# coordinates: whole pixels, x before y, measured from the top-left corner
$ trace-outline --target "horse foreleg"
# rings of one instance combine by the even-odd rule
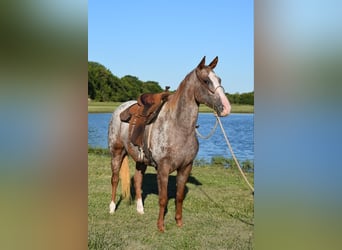
[[[142,189],[141,191],[142,186],[143,176],[145,172],[147,167],[145,164],[136,162],[136,168],[134,178],[134,182],[136,197],[137,208],[137,212],[141,214],[144,214],[144,209],[142,199]]]
[[[158,182],[159,200],[159,215],[157,223],[157,228],[158,226],[159,231],[163,232],[165,231],[164,222],[164,218],[167,204],[168,200],[167,192],[168,180],[169,170],[163,166],[159,167],[158,166],[158,171],[157,178]]]
[[[116,151],[112,152],[111,166],[112,174],[111,180],[112,190],[112,194],[111,201],[109,207],[109,211],[112,215],[115,211],[116,207],[115,201],[117,188],[119,180],[119,173],[121,164],[123,157],[122,152],[114,152]]]
[[[185,185],[187,181],[192,168],[192,163],[188,165],[177,170],[177,184],[176,203],[176,210],[175,219],[178,226],[180,227],[183,225],[182,218],[182,211],[184,196]]]

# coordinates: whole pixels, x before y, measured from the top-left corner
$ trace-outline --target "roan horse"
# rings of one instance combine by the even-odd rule
[[[137,208],[138,213],[143,214],[144,210],[142,199],[142,184],[143,176],[148,165],[155,166],[157,173],[157,178],[159,197],[159,216],[157,222],[158,229],[163,232],[165,230],[164,219],[168,200],[167,191],[169,174],[177,169],[176,186],[177,184],[176,199],[176,210],[175,219],[178,226],[182,227],[182,208],[184,197],[185,186],[192,168],[193,162],[198,151],[198,147],[199,143],[195,134],[195,129],[198,116],[199,104],[204,104],[212,108],[220,116],[226,116],[230,113],[231,107],[229,102],[225,95],[223,87],[221,85],[221,80],[213,71],[218,61],[218,56],[207,66],[205,64],[205,58],[204,56],[198,66],[186,76],[179,86],[176,92],[167,97],[168,99],[161,109],[159,114],[152,124],[146,126],[143,138],[144,146],[149,153],[141,160],[136,162],[136,167],[134,180]],[[130,178],[127,155],[129,155],[134,159],[139,159],[139,155],[141,151],[138,147],[131,144],[129,133],[129,124],[125,123],[120,120],[120,113],[137,101],[128,101],[119,106],[113,113],[109,126],[108,137],[109,148],[112,158],[111,162],[112,174],[111,180],[112,186],[112,199],[109,207],[110,213],[114,213],[116,207],[115,200],[119,176],[120,175],[122,186],[122,192],[124,197],[130,195]]]

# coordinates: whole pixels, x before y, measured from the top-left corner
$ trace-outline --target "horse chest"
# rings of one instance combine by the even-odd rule
[[[191,161],[195,158],[198,151],[198,141],[195,135],[187,136],[182,135],[175,133],[163,133],[155,134],[151,139],[151,145],[150,149],[154,159],[157,160],[167,157],[167,158],[172,159],[172,161],[176,160],[180,162],[187,161]]]

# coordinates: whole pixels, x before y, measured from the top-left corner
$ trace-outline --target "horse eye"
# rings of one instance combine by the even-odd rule
[[[205,78],[204,83],[209,84],[210,83],[208,79],[206,79]]]

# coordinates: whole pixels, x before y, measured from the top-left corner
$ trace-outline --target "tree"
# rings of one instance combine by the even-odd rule
[[[93,100],[100,101],[117,101],[121,102],[129,100],[133,100],[137,99],[140,94],[149,92],[150,93],[154,93],[161,92],[162,88],[159,86],[158,82],[152,81],[143,82],[136,77],[135,76],[127,75],[121,78],[121,79],[111,73],[111,71],[100,64],[96,62],[88,62],[88,97]]]
[[[151,81],[147,81],[142,84],[142,88],[141,92],[144,93],[155,93],[162,92],[163,90],[158,83],[159,82]]]
[[[141,87],[143,83],[143,82],[138,79],[137,77],[129,75],[127,75],[122,78],[121,77],[121,82],[127,92],[127,98],[132,99],[137,99],[140,94],[142,93],[141,91]]]
[[[98,63],[94,62],[89,62],[88,65],[88,97],[95,100],[100,101],[110,101],[110,99],[111,93],[110,82],[112,75],[112,73],[102,65]]]
[[[229,101],[234,104],[241,104],[254,105],[254,91],[252,92],[244,93],[240,94],[238,93],[232,94],[226,93],[226,95]]]

